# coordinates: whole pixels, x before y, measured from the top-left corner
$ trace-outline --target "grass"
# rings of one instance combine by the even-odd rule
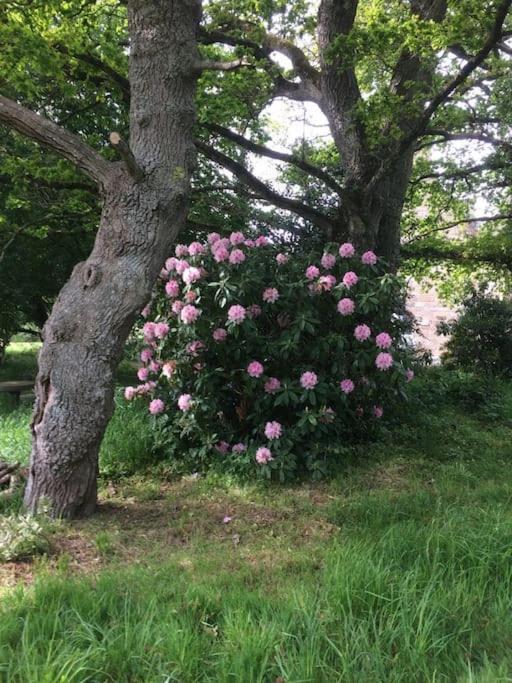
[[[52,553],[31,563],[0,564],[0,682],[5,683],[163,683],[167,682],[320,683],[495,683],[512,679],[512,386],[501,387],[499,416],[491,418],[485,409],[442,400],[434,375],[419,385],[423,409],[417,404],[377,443],[358,450],[332,481],[281,487],[235,481],[216,475],[165,480],[147,472],[113,479],[103,476],[99,514],[88,520],[62,525],[51,537]],[[133,472],[146,438],[140,413],[119,411],[107,434],[103,456],[105,476],[122,459],[122,471]],[[10,431],[12,457],[19,457],[15,440],[23,435],[27,410],[0,413],[0,453]]]

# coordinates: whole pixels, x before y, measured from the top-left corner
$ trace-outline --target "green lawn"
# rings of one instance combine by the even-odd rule
[[[282,487],[232,481],[218,475],[165,479],[152,471],[110,480],[109,473],[120,460],[127,472],[149,442],[141,413],[121,408],[110,427],[102,454],[103,472],[100,510],[91,520],[58,525],[51,537],[53,553],[34,562],[0,565],[0,681],[11,683],[132,682],[291,683],[316,682],[493,683],[512,679],[512,387],[502,387],[498,417],[487,406],[470,411],[465,395],[461,402],[443,402],[427,391],[423,386],[423,401],[405,415],[401,425],[390,428],[379,443],[355,449],[332,481]],[[25,448],[27,408],[0,416],[0,453],[8,445],[10,456],[21,457],[18,448]]]

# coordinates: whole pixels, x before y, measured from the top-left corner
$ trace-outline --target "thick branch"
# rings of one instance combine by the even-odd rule
[[[262,45],[254,41],[214,30],[210,32],[203,28],[200,31],[200,42],[205,45],[219,43],[236,47],[240,47],[250,50],[256,59],[263,63],[263,67],[273,79],[275,84],[274,97],[284,97],[298,101],[311,101],[317,103],[321,102],[321,92],[317,86],[318,74],[314,68],[310,65],[305,55],[299,48],[288,42],[271,35],[264,36]],[[274,51],[278,51],[290,58],[297,74],[302,79],[299,83],[286,79],[283,75],[280,68],[269,56]]]
[[[110,172],[110,163],[77,136],[40,115],[5,97],[0,95],[0,123],[5,125],[49,148],[72,163],[95,181],[101,184],[105,184]]]
[[[194,69],[197,73],[201,73],[206,70],[221,71],[233,71],[243,67],[249,67],[254,66],[249,62],[241,58],[236,60],[226,61],[202,60],[195,65]]]
[[[111,132],[109,137],[111,145],[116,149],[123,160],[127,169],[130,174],[137,182],[144,178],[144,172],[138,164],[129,146],[121,137],[119,133],[115,132]]]
[[[280,152],[249,140],[225,127],[215,124],[205,124],[204,128],[229,140],[253,153],[264,156],[293,165],[312,176],[316,177],[337,193],[341,194],[343,190],[334,178],[321,169],[310,163],[294,155]]]
[[[306,205],[299,201],[284,197],[271,189],[247,170],[243,165],[232,159],[220,152],[200,141],[196,141],[196,147],[201,153],[215,163],[219,164],[231,172],[243,183],[255,191],[263,199],[273,204],[279,208],[293,212],[327,232],[332,231],[333,224],[329,217],[313,208]]]

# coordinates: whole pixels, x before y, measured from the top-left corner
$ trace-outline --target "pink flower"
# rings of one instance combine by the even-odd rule
[[[287,263],[289,259],[289,256],[283,253],[279,253],[276,257],[276,262],[277,260],[278,265],[283,265]]]
[[[384,412],[383,408],[379,405],[377,405],[373,407],[373,413],[376,418],[380,418],[382,417]]]
[[[166,283],[165,287],[165,291],[168,297],[177,297],[179,294],[180,289],[179,287],[179,283],[175,280],[171,280]]]
[[[251,304],[247,309],[248,316],[252,319],[261,315],[262,310],[260,306],[257,304]]]
[[[282,431],[282,427],[280,423],[276,421],[272,421],[266,423],[264,431],[265,435],[269,440],[278,439],[281,437]]]
[[[180,395],[177,402],[178,404],[179,409],[184,412],[188,411],[191,407],[192,402],[192,398],[190,394],[183,394],[181,395]]]
[[[255,245],[256,247],[260,247],[268,245],[268,240],[266,236],[260,235],[255,241]]]
[[[190,256],[194,256],[203,254],[205,251],[205,247],[199,242],[195,241],[189,244],[188,251],[190,255]]]
[[[212,336],[215,342],[224,342],[227,336],[227,331],[223,328],[216,328],[213,332]]]
[[[369,338],[371,334],[371,329],[365,324],[356,326],[354,332],[354,336],[359,342],[363,342]]]
[[[142,309],[141,314],[143,318],[147,318],[150,314],[151,312],[151,308],[150,304],[148,304]]]
[[[257,449],[255,458],[257,463],[261,465],[266,464],[273,459],[270,449],[265,447],[261,447]]]
[[[321,289],[325,291],[330,291],[336,283],[336,278],[332,275],[328,275],[324,276],[320,276],[318,283]]]
[[[144,367],[142,367],[138,369],[137,376],[139,380],[143,382],[147,380],[149,376],[149,372],[148,368]]]
[[[278,379],[274,377],[270,377],[265,383],[264,385],[264,389],[265,393],[270,394],[272,394],[276,392],[280,389],[281,385],[281,383]]]
[[[342,281],[345,286],[350,289],[352,286],[356,285],[359,279],[357,275],[357,274],[352,271],[348,271],[344,276]]]
[[[377,355],[375,362],[376,367],[381,371],[388,370],[393,364],[393,358],[391,354],[386,352],[382,352]]]
[[[355,304],[353,300],[349,298],[343,298],[338,302],[337,307],[338,312],[342,315],[345,316],[349,315],[353,313],[355,309]]]
[[[201,272],[199,268],[195,267],[187,267],[184,271],[182,276],[185,283],[189,285],[197,281],[201,278]]]
[[[158,361],[152,360],[149,365],[149,368],[151,372],[156,374],[157,373],[159,372],[161,365],[162,364]]]
[[[169,274],[169,272],[164,268],[163,267],[160,271],[159,275],[160,279],[165,280],[168,278]]]
[[[245,239],[245,237],[242,232],[232,232],[229,238],[230,242],[233,246],[243,243]]]
[[[165,268],[170,272],[176,269],[176,266],[179,260],[174,257],[171,257],[166,260],[165,264]]]
[[[315,372],[307,371],[302,374],[300,379],[300,383],[303,388],[307,390],[313,389],[316,385],[318,381],[318,378]]]
[[[375,253],[372,251],[367,251],[362,254],[361,259],[362,263],[366,265],[375,265],[377,261],[377,257]]]
[[[183,308],[185,304],[181,301],[178,300],[173,302],[171,309],[174,314],[179,315]]]
[[[163,322],[160,322],[155,324],[154,331],[154,336],[158,339],[162,339],[168,334],[169,330],[169,326],[168,324]]]
[[[223,248],[228,249],[231,247],[229,239],[225,237],[222,237],[217,240],[213,245],[212,243],[211,250],[213,254],[217,249]]]
[[[189,292],[186,292],[184,297],[187,303],[191,303],[195,301],[197,297],[197,296],[196,292],[192,291],[187,291]]]
[[[185,260],[178,260],[176,264],[176,272],[181,276],[184,272],[189,266],[188,262]]]
[[[208,243],[211,245],[218,241],[220,238],[220,237],[219,233],[215,232],[213,232],[208,234],[207,239]]]
[[[279,298],[279,293],[277,289],[275,288],[266,288],[263,292],[263,293],[262,297],[264,302],[272,303],[276,302]]]
[[[247,367],[247,372],[251,377],[256,378],[260,377],[263,373],[264,372],[264,368],[262,364],[257,361],[252,361]]]
[[[232,452],[238,454],[245,452],[247,449],[246,445],[242,443],[236,443],[238,444],[234,444],[232,448]]]
[[[201,311],[193,305],[188,304],[183,307],[180,314],[180,317],[183,323],[187,324],[191,324],[195,322],[199,317],[201,315]]]
[[[236,265],[240,264],[246,260],[246,257],[243,251],[239,249],[234,249],[229,256],[229,262],[232,264]]]
[[[339,251],[339,255],[343,258],[347,258],[351,257],[355,254],[355,250],[354,246],[350,243],[345,243],[340,246]]]
[[[244,243],[248,248],[252,248],[255,247],[255,241],[251,239],[246,239]]]
[[[348,394],[352,392],[355,388],[354,382],[350,379],[345,379],[340,382],[340,387],[343,393]]]
[[[226,454],[229,449],[229,445],[230,444],[225,441],[220,441],[215,445],[215,449],[220,453],[222,454]]]
[[[155,337],[155,328],[156,324],[153,322],[146,322],[143,327],[143,332],[144,338],[146,342],[150,342],[154,341]]]
[[[126,386],[124,392],[124,396],[126,400],[131,400],[135,397],[137,392],[135,388],[131,386]]]
[[[223,524],[227,524],[232,521],[232,517],[227,515],[223,517],[222,522]]]
[[[312,280],[318,277],[320,273],[319,268],[313,265],[310,265],[306,270],[306,278],[310,280]]]
[[[175,248],[175,253],[178,258],[181,258],[189,255],[189,252],[187,246],[182,244],[178,244]]]
[[[166,362],[162,367],[162,374],[169,379],[170,379],[173,373],[175,368],[175,364],[171,362]]]
[[[186,347],[186,351],[191,355],[195,357],[198,355],[199,351],[203,349],[205,345],[200,340],[196,340],[196,341],[189,342]]]
[[[376,346],[380,348],[385,349],[391,348],[392,343],[392,337],[386,332],[382,332],[377,335],[375,339]]]
[[[414,378],[415,374],[413,370],[411,369],[407,369],[406,372],[406,380],[407,382],[411,382]]]
[[[246,316],[246,310],[243,306],[239,305],[234,305],[229,308],[228,313],[228,320],[236,324],[241,324],[244,320]]]
[[[214,251],[214,260],[219,263],[225,261],[229,258],[229,252],[227,248],[221,245]]]
[[[146,363],[150,361],[153,355],[153,350],[150,348],[145,348],[141,351],[140,356],[140,358],[143,363]]]
[[[149,407],[149,412],[152,414],[158,414],[163,412],[165,408],[165,406],[164,402],[160,399],[155,399],[150,402]]]
[[[332,269],[334,266],[336,262],[336,257],[333,255],[328,253],[324,253],[322,257],[321,262],[322,267],[328,270]]]

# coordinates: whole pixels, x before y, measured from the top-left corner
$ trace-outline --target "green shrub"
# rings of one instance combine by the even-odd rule
[[[491,375],[512,377],[512,302],[496,298],[480,290],[475,290],[463,303],[458,318],[439,325],[438,331],[449,338],[445,346],[443,360],[447,365]]]
[[[0,517],[0,562],[6,562],[28,558],[38,554],[44,553],[49,550],[48,531],[47,524],[40,518],[29,515],[19,514],[13,514],[5,517]]]
[[[305,469],[319,476],[326,473],[328,462],[340,457],[340,447],[373,430],[384,414],[384,419],[403,398],[405,383],[412,378],[403,336],[407,321],[396,313],[403,295],[402,284],[371,251],[358,255],[351,244],[329,245],[309,253],[294,253],[291,248],[271,244],[263,237],[247,241],[241,233],[233,233],[229,239],[210,234],[208,244],[177,245],[175,257],[168,259],[151,306],[151,320],[144,323],[139,387],[127,387],[126,398],[144,397],[148,402],[159,447],[174,461],[187,460],[189,467],[202,468],[216,462],[226,471],[258,471],[265,476],[283,478]]]

